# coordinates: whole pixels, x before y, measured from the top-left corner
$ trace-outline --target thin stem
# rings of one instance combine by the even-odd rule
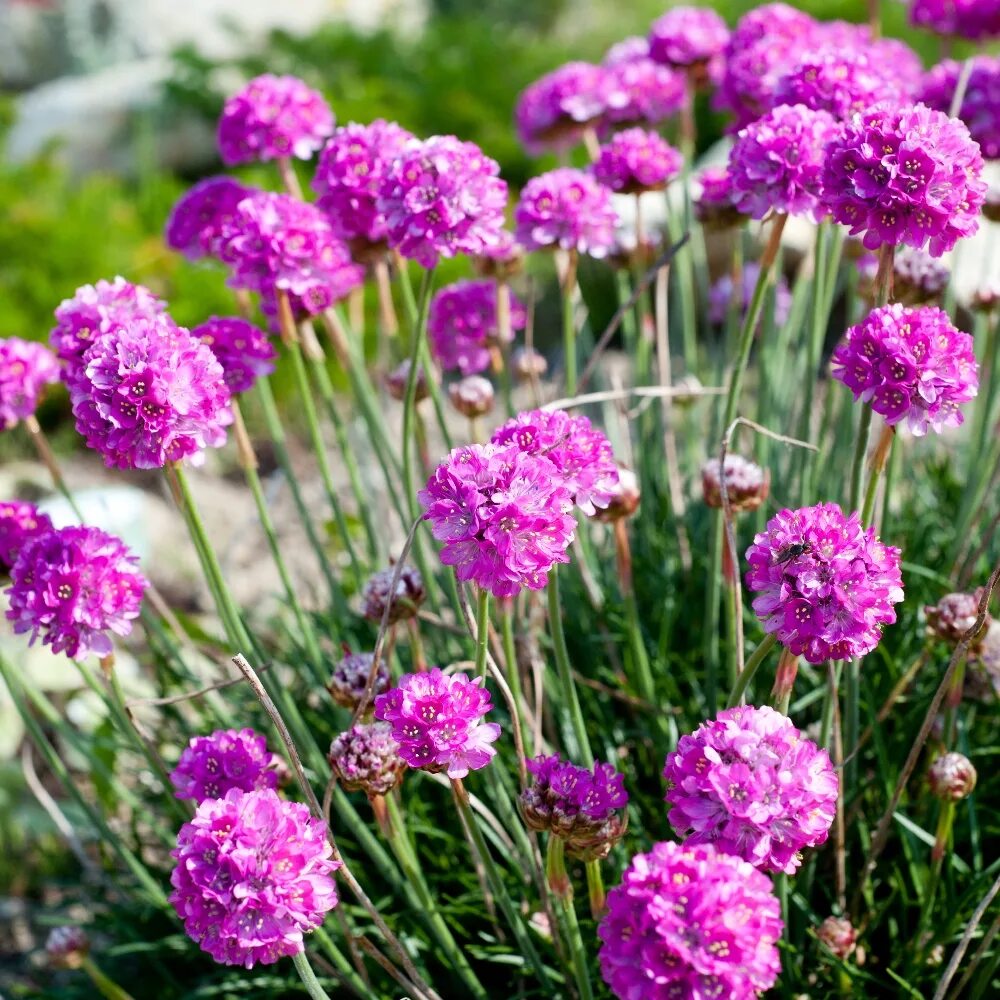
[[[592,1000],[593,994],[587,963],[587,952],[582,939],[573,899],[573,890],[565,865],[565,840],[550,832],[546,852],[546,880],[556,904],[555,908],[561,927],[563,937],[569,947],[577,989],[580,1000]]]
[[[575,250],[570,250],[567,257],[564,272],[560,279],[565,378],[567,395],[573,396],[577,390],[576,326],[575,311],[577,259]]]
[[[420,292],[418,309],[411,331],[411,345],[410,366],[405,389],[402,425],[402,444],[404,489],[406,500],[409,504],[411,518],[416,518],[419,513],[414,476],[414,427],[417,383],[421,362],[421,345],[426,333],[427,314],[433,281],[433,268],[424,272]],[[428,370],[426,378],[430,379],[431,375]]]
[[[723,538],[724,528],[722,510],[712,510],[709,519],[709,558],[708,575],[706,579],[705,620],[703,635],[704,642],[703,651],[706,675],[706,697],[709,716],[715,717],[719,683],[720,645],[719,636],[722,551],[725,543]]]
[[[585,870],[588,887],[591,915],[595,921],[600,919],[606,910],[606,894],[599,860],[585,861]]]
[[[862,505],[863,473],[865,458],[870,438],[873,412],[869,405],[863,403],[861,410],[855,442],[855,448],[851,466],[849,511],[860,511]]]
[[[727,701],[727,708],[735,707],[742,699],[751,680],[761,664],[777,643],[776,635],[772,633],[766,635],[752,655],[747,660],[743,670],[729,694]]]
[[[523,736],[525,753],[528,758],[534,756],[533,745],[530,729],[525,723],[525,708],[521,685],[520,670],[514,634],[514,617],[513,606],[501,610],[501,629],[507,680],[511,690],[511,696]]]
[[[107,1000],[132,1000],[131,995],[116,983],[99,968],[92,958],[88,955],[81,960],[81,967],[87,974],[100,994]]]
[[[480,588],[478,595],[475,673],[476,677],[485,677],[486,673],[489,636],[489,591],[484,588]]]
[[[593,768],[594,760],[578,695],[574,682],[562,622],[558,570],[554,566],[550,573],[548,588],[548,607],[554,654],[562,697],[560,706],[564,735],[567,742],[567,752],[572,759],[588,768]]]
[[[313,971],[304,948],[292,956],[293,963],[309,995],[312,1000],[330,1000],[329,996],[322,987]]]

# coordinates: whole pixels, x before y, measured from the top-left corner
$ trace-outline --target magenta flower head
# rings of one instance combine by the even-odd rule
[[[225,429],[233,420],[223,369],[210,348],[163,315],[139,320],[100,337],[83,356],[78,370],[70,375],[68,386],[77,429],[85,438],[88,446],[102,453],[107,467],[147,469],[162,468],[169,462],[190,458],[193,464],[201,464],[205,447],[220,447],[226,440]]]
[[[288,158],[309,159],[333,132],[334,117],[324,98],[297,77],[264,74],[253,79],[241,90],[226,101],[219,121],[217,139],[223,162],[229,166],[249,162]]]
[[[709,844],[692,846],[660,841],[649,853],[634,855],[620,882],[607,896],[608,910],[597,930],[602,942],[599,957],[603,977],[618,1000],[657,1000],[755,997],[772,987],[781,969],[777,943],[783,930],[779,902],[768,877],[743,860],[721,852]]]
[[[506,183],[499,176],[499,165],[471,142],[463,142],[454,136],[434,136],[424,141],[414,140],[407,144],[388,169],[380,185],[376,208],[385,217],[389,244],[407,258],[416,260],[426,267],[435,267],[440,257],[450,258],[462,253],[480,257],[490,247],[501,242],[508,191]]]
[[[768,707],[742,706],[721,711],[714,721],[705,722],[692,734],[682,736],[675,751],[667,756],[663,774],[667,784],[666,801],[670,804],[669,821],[686,846],[709,843],[725,853],[739,857],[763,871],[793,874],[801,863],[801,850],[825,843],[835,812],[839,781],[826,751],[804,737],[786,716]]]
[[[176,202],[168,218],[165,230],[166,245],[191,260],[218,255],[218,243],[225,227],[231,224],[237,205],[253,190],[226,175],[207,178],[197,183]]]
[[[499,343],[500,333],[497,317],[497,284],[491,280],[466,280],[443,287],[436,292],[430,304],[428,318],[428,337],[433,356],[443,370],[458,370],[464,375],[471,375],[486,370],[491,364],[491,348]],[[510,294],[510,336],[525,327],[527,318],[525,307],[517,297]]]
[[[434,772],[446,771],[449,778],[458,779],[465,777],[469,771],[484,768],[497,753],[492,745],[500,735],[500,725],[482,721],[492,707],[489,692],[484,689],[482,677],[471,680],[463,673],[446,674],[436,667],[428,671],[401,675],[397,687],[375,698],[375,719],[391,723],[393,737],[400,746],[399,754],[409,766]]]
[[[248,792],[267,788],[274,789],[278,783],[277,756],[268,750],[265,737],[250,728],[213,731],[209,736],[191,738],[170,776],[177,799],[192,799],[197,805],[205,800],[222,798],[233,788]]]
[[[852,236],[864,233],[863,246],[874,251],[883,245],[905,244],[918,249],[928,246],[933,257],[950,250],[960,238],[978,231],[978,215],[985,198],[986,186],[981,177],[984,160],[964,123],[919,104],[908,108],[881,107],[853,118],[828,145],[823,176],[824,200],[835,221],[849,227]]]
[[[988,39],[1000,36],[1000,9],[994,0],[910,0],[910,23],[943,35],[956,36],[972,40]]]
[[[525,88],[519,96],[515,108],[515,124],[519,140],[528,152],[537,153],[550,149],[565,149],[576,144],[587,126],[596,122],[605,112],[609,87],[606,67],[579,61],[574,61],[562,65]]]
[[[850,388],[856,399],[867,403],[891,425],[904,421],[913,434],[921,436],[931,429],[939,433],[947,427],[960,425],[965,420],[959,406],[974,398],[978,391],[978,366],[973,351],[973,340],[969,335],[956,329],[945,312],[934,306],[908,307],[895,303],[873,310],[863,322],[848,329],[844,341],[834,350],[832,375]]]
[[[572,416],[561,410],[535,410],[520,413],[495,431],[491,439],[492,443],[501,446],[514,445],[521,451],[534,456],[543,456],[554,465],[563,486],[568,489],[576,506],[586,515],[593,515],[596,508],[604,508],[617,495],[618,469],[609,439],[602,432],[594,428],[586,416]]]
[[[83,659],[92,654],[106,656],[112,652],[112,641],[107,632],[122,636],[130,634],[133,620],[139,616],[143,594],[148,584],[137,565],[137,559],[120,539],[93,527],[71,526],[37,535],[23,545],[11,569],[11,582],[6,591],[10,606],[6,613],[16,634],[31,633],[30,644],[41,638],[43,644],[74,659]]]
[[[379,188],[393,161],[415,137],[397,124],[378,119],[367,125],[351,123],[337,128],[322,150],[311,185],[318,196],[317,204],[326,214],[337,237],[351,245],[354,251],[370,252],[385,247],[388,231],[385,218],[377,205]]]
[[[374,654],[366,652],[352,652],[344,645],[344,655],[338,662],[327,685],[328,690],[336,703],[353,711],[360,703],[365,693],[374,660]],[[380,659],[377,667],[373,689],[374,693],[379,694],[389,689],[391,680],[389,669],[384,659]]]
[[[703,227],[712,231],[726,230],[741,225],[749,217],[738,206],[739,194],[734,188],[729,166],[705,168],[696,178],[699,191],[694,203],[694,214]]]
[[[958,116],[966,125],[972,138],[979,144],[984,160],[1000,160],[1000,58],[982,55],[974,57]],[[953,60],[945,60],[930,70],[924,77],[919,100],[929,107],[948,113],[962,70],[962,64]]]
[[[858,512],[846,517],[837,504],[825,503],[796,510],[783,509],[767,523],[765,531],[757,534],[746,555],[750,567],[745,579],[748,589],[757,595],[752,605],[766,632],[773,635],[794,654],[804,656],[811,664],[830,659],[849,659],[867,654],[878,645],[884,625],[895,622],[894,604],[903,600],[899,549],[881,544],[873,528],[863,529]]]
[[[800,105],[780,105],[740,131],[729,156],[729,172],[738,207],[756,219],[762,219],[771,211],[790,214],[815,216],[819,207],[826,144],[836,135],[837,123],[827,111],[814,111]]]
[[[679,174],[683,163],[683,158],[679,152],[656,133],[639,128],[634,128],[617,133],[601,147],[599,156],[592,167],[593,175],[599,182],[612,190],[622,193],[639,193],[646,191],[662,189]]]
[[[388,794],[402,779],[406,765],[400,754],[400,748],[392,734],[393,726],[387,722],[380,721],[369,723],[359,723],[336,737],[331,743],[328,759],[334,774],[347,791],[363,791],[371,798]]]
[[[34,415],[45,386],[60,381],[60,368],[55,356],[41,344],[13,337],[0,339],[0,431],[13,427],[20,421]]]
[[[708,315],[711,323],[720,326],[724,324],[734,303],[734,288],[731,273],[722,275],[712,286],[709,293],[709,302]],[[760,271],[759,263],[749,262],[743,267],[740,285],[736,292],[736,305],[739,317],[744,317],[751,301]],[[774,288],[773,322],[778,328],[785,323],[791,311],[792,295],[787,282],[783,275],[779,273]],[[764,321],[763,315],[757,327],[759,331]]]
[[[564,841],[567,853],[582,860],[592,861],[604,858],[625,833],[627,822],[624,810],[628,802],[628,795],[624,788],[624,777],[609,763],[596,763],[591,771],[563,761],[558,754],[541,756],[527,762],[527,768],[535,781],[520,794],[519,806],[526,823],[532,830],[550,833]]]
[[[267,334],[255,325],[239,317],[212,317],[191,330],[192,335],[210,348],[223,370],[225,382],[232,394],[248,391],[259,377],[271,374],[274,370],[276,351]]]
[[[7,575],[21,550],[27,543],[40,535],[52,530],[52,523],[48,515],[41,512],[32,504],[19,501],[0,501],[0,575]]]
[[[598,124],[598,131],[603,135],[611,126],[636,125],[655,126],[669,119],[680,110],[686,100],[687,88],[684,74],[647,58],[632,58],[606,64],[606,86],[605,111]]]
[[[174,890],[169,898],[190,937],[217,962],[249,968],[303,952],[304,934],[322,925],[326,913],[338,903],[333,873],[342,863],[333,859],[325,822],[312,818],[305,804],[282,800],[272,788],[244,791],[233,787],[223,798],[202,800],[192,820],[181,827],[172,855],[177,861],[170,880]]]
[[[711,9],[691,6],[680,6],[669,10],[652,23],[649,35],[649,51],[652,59],[670,66],[685,69],[697,69],[707,67],[713,62],[719,63],[730,37],[729,29],[721,16]]]
[[[515,209],[516,239],[530,250],[551,247],[573,250],[596,257],[604,257],[614,246],[617,215],[612,203],[610,191],[587,173],[573,168],[558,168],[530,179],[523,188]]]
[[[548,457],[528,453],[514,445],[490,444],[455,449],[435,472],[418,496],[436,539],[445,543],[440,557],[444,564],[453,566],[460,581],[472,581],[499,597],[515,596],[523,586],[537,591],[545,587],[551,566],[570,561],[566,550],[573,539],[576,525],[571,513],[573,497],[560,470]]]

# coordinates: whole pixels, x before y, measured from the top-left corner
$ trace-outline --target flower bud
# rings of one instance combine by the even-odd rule
[[[970,593],[950,593],[943,596],[936,605],[924,606],[928,635],[938,638],[951,645],[956,645],[974,625],[978,617],[979,605],[983,595],[983,588]],[[982,631],[970,645],[970,654],[977,655],[987,630],[992,622],[991,618],[987,616]]]
[[[493,409],[495,395],[493,387],[490,381],[482,376],[471,375],[451,384],[449,388],[449,400],[458,412],[471,419],[484,415]]]
[[[417,569],[405,564],[401,569],[395,593],[391,595],[390,591],[396,568],[391,566],[372,575],[366,583],[362,593],[362,614],[368,620],[374,623],[381,623],[387,603],[391,602],[388,623],[392,624],[407,619],[415,617],[426,595],[421,575]]]
[[[605,508],[597,508],[594,515],[596,520],[607,523],[630,517],[637,511],[641,497],[641,493],[637,476],[633,471],[619,464],[618,469],[618,480],[614,487],[614,493]]]
[[[991,313],[1000,309],[1000,281],[995,280],[979,287],[974,293],[970,305],[975,312]]]
[[[974,790],[978,776],[973,765],[963,754],[956,752],[948,752],[935,759],[928,770],[928,781],[933,794],[944,801],[959,801],[967,797]]]
[[[331,742],[328,758],[332,771],[347,791],[364,791],[369,797],[385,795],[400,782],[406,766],[399,753],[399,747],[392,735],[392,725],[386,722],[358,723],[348,731],[342,733]]]
[[[730,507],[735,512],[752,511],[758,508],[769,495],[770,473],[754,463],[734,454],[728,454],[725,459],[725,484]],[[702,481],[704,501],[709,507],[723,508],[720,475],[720,464],[718,458],[708,459],[702,468]]]
[[[988,220],[995,223],[1000,222],[1000,185],[992,183],[988,185],[982,210],[983,216]]]
[[[516,378],[523,381],[538,378],[543,378],[548,371],[548,363],[545,357],[532,348],[524,347],[514,350],[511,361],[511,368]]]
[[[80,968],[89,951],[89,938],[85,930],[81,926],[66,926],[53,928],[46,939],[45,950],[51,965],[57,968],[72,969]]]
[[[350,710],[356,709],[365,691],[373,662],[373,654],[366,652],[352,653],[345,645],[343,657],[336,666],[327,687],[335,702],[339,705]],[[391,684],[389,670],[384,660],[380,660],[377,669],[373,695],[379,694],[387,690]]]
[[[406,389],[410,368],[410,359],[405,359],[394,369],[384,376],[384,383],[388,392],[395,399],[402,402],[405,398]],[[415,391],[415,401],[419,402],[427,398],[429,394],[426,369],[421,363],[418,368]]]
[[[855,949],[857,934],[850,921],[845,917],[828,916],[816,930],[816,935],[819,940],[833,955],[842,960],[846,960]]]

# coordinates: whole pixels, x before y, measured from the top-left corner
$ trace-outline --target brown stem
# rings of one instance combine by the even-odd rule
[[[626,518],[620,517],[614,521],[613,527],[618,574],[623,595],[629,595],[633,592],[632,560],[627,522]]]
[[[278,168],[282,183],[288,194],[301,200],[303,197],[302,189],[290,158],[286,157],[279,157],[277,161]]]
[[[258,461],[249,435],[246,426],[238,400],[234,396],[231,400],[231,407],[233,415],[233,432],[236,443],[238,462],[242,468],[249,470],[258,468]]]
[[[394,337],[398,335],[399,326],[393,299],[388,263],[384,255],[380,255],[373,264],[373,269],[378,297],[380,324],[385,336]]]

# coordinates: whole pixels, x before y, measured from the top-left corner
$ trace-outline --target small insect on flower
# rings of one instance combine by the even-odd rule
[[[807,542],[800,542],[786,545],[774,552],[772,557],[771,564],[775,566],[785,564],[811,551],[811,545]]]

